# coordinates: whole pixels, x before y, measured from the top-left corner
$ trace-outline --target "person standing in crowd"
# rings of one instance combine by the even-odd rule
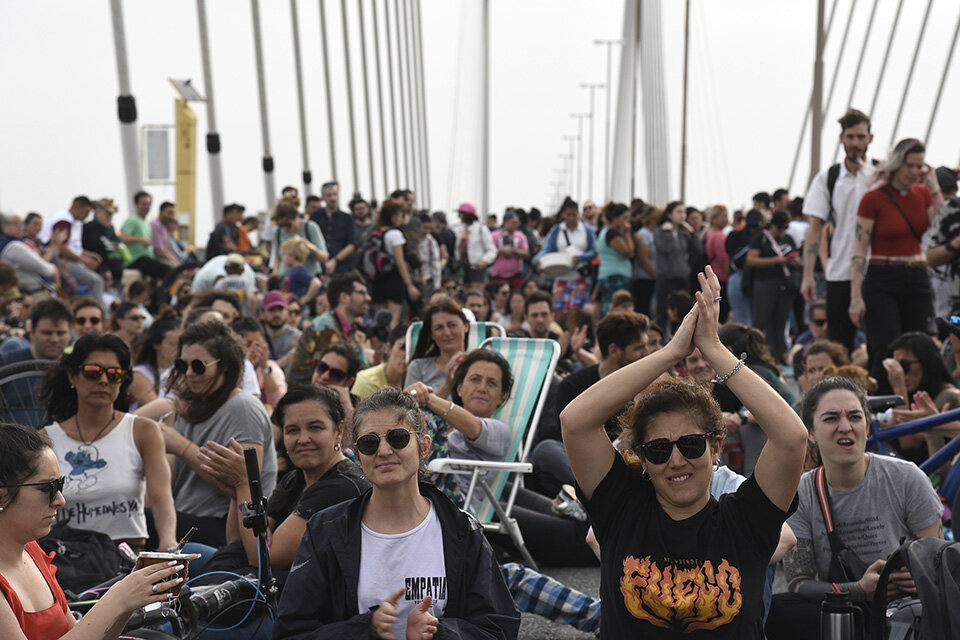
[[[404,257],[404,247],[406,240],[399,226],[402,225],[404,201],[396,198],[389,198],[382,204],[378,215],[377,226],[371,238],[371,242],[379,242],[381,251],[391,258],[393,263],[391,267],[378,272],[378,277],[372,280],[372,299],[378,310],[385,308],[393,314],[392,327],[400,323],[404,304],[407,300],[415,302],[421,298],[421,292],[414,282],[408,265]]]
[[[803,247],[803,269],[802,294],[808,303],[818,298],[814,269],[822,244],[821,237],[824,224],[832,224],[834,231],[829,242],[829,258],[825,267],[829,338],[844,345],[853,352],[856,328],[849,315],[851,288],[851,263],[854,252],[857,213],[860,202],[874,173],[874,164],[867,159],[867,149],[873,138],[869,116],[855,109],[849,109],[838,121],[841,127],[840,142],[844,148],[845,157],[842,162],[818,173],[811,183],[803,204],[803,214],[807,216],[809,223]]]
[[[297,238],[308,249],[309,255],[304,264],[308,272],[315,276],[323,274],[323,263],[327,261],[328,257],[327,245],[318,225],[313,220],[301,218],[296,208],[290,201],[281,200],[274,209],[273,218],[275,226],[272,239],[273,249],[273,261],[274,273],[280,276],[285,276],[290,269],[281,259],[281,247],[289,238]]]
[[[431,440],[425,429],[419,406],[412,397],[396,389],[384,389],[363,400],[354,417],[352,433],[361,466],[373,489],[359,498],[332,507],[309,521],[281,599],[274,629],[274,638],[292,638],[308,633],[332,637],[365,637],[432,638],[445,629],[458,637],[516,638],[521,619],[501,574],[493,552],[480,527],[430,484],[418,484],[419,466],[431,451]],[[414,578],[419,585],[446,585],[446,589],[432,590],[410,587]]]
[[[0,593],[0,637],[30,640],[114,640],[119,637],[132,613],[139,608],[168,601],[170,589],[182,583],[183,578],[174,576],[185,569],[183,565],[170,566],[163,563],[139,567],[108,589],[78,623],[69,611],[65,596],[57,581],[51,557],[42,550],[36,540],[48,535],[59,510],[65,503],[61,492],[65,480],[49,439],[43,432],[15,424],[0,427]]]
[[[130,261],[126,267],[140,271],[143,275],[148,277],[163,278],[170,272],[171,266],[155,259],[151,234],[151,228],[146,219],[152,203],[152,198],[146,191],[139,191],[134,196],[135,211],[123,224],[119,233],[120,238],[126,245],[129,251]]]
[[[618,203],[609,203],[603,208],[602,216],[606,224],[600,232],[597,241],[597,252],[600,262],[598,273],[598,285],[601,303],[601,313],[605,315],[608,311],[613,294],[621,290],[629,291],[633,269],[631,261],[635,252],[629,209],[626,205]]]
[[[752,304],[752,292],[753,274],[749,272],[746,260],[752,238],[763,231],[764,223],[762,213],[755,209],[748,212],[742,229],[735,229],[728,233],[725,243],[725,249],[730,258],[731,273],[729,278],[727,291],[730,303],[730,308],[736,322],[748,325],[752,324],[753,319]]]
[[[353,215],[354,231],[354,245],[356,249],[350,260],[352,269],[359,266],[363,250],[368,244],[370,236],[374,226],[370,204],[362,198],[355,197],[349,202],[348,207]]]
[[[442,280],[442,256],[440,246],[432,233],[434,224],[433,218],[427,212],[423,211],[418,216],[420,223],[420,235],[418,249],[421,264],[419,270],[423,289],[422,294],[422,299],[429,300],[432,293],[440,288]]]
[[[60,465],[71,470],[62,491],[65,499],[60,521],[81,529],[91,529],[106,534],[117,543],[126,542],[133,548],[143,550],[148,537],[144,500],[148,497],[159,539],[159,550],[176,546],[176,514],[171,490],[170,471],[164,455],[163,438],[156,422],[126,412],[128,391],[131,380],[129,350],[123,342],[111,334],[94,333],[78,340],[71,353],[64,355],[49,379],[46,396],[48,415],[54,421],[44,428],[51,440]]]
[[[787,354],[786,350],[785,333],[794,298],[798,290],[794,276],[802,265],[792,237],[785,232],[790,218],[786,211],[777,210],[772,213],[770,224],[762,231],[751,239],[746,260],[747,266],[754,270],[753,301],[753,324],[763,332],[777,362],[785,362]]]
[[[83,249],[82,242],[84,221],[92,209],[92,201],[83,195],[75,197],[69,210],[57,211],[45,220],[38,239],[45,244],[54,244],[59,247],[59,256],[66,270],[76,281],[81,286],[87,287],[88,293],[98,300],[102,300],[104,291],[103,278],[96,272],[102,261],[97,254]],[[54,233],[66,234],[62,242],[57,243],[54,239]]]
[[[720,286],[708,266],[695,305],[672,340],[662,349],[600,380],[563,410],[560,422],[582,501],[593,522],[601,550],[602,627],[604,636],[621,638],[659,635],[662,628],[697,628],[723,638],[762,639],[762,595],[768,563],[778,544],[782,524],[796,508],[796,493],[806,449],[806,433],[799,418],[763,380],[739,362],[717,337]],[[740,397],[769,436],[755,473],[734,493],[711,501],[712,466],[718,464],[725,432],[718,405],[701,387],[680,381],[664,381],[647,390],[651,383],[697,346],[730,389]],[[727,592],[721,603],[678,605],[671,589],[662,589],[661,575],[672,575],[683,569]],[[635,476],[613,447],[603,425],[639,393],[646,391],[628,420],[631,444],[644,473]]]
[[[257,398],[239,388],[245,359],[242,341],[228,326],[218,321],[208,321],[186,326],[180,338],[180,352],[171,375],[171,388],[176,394],[177,415],[173,427],[163,427],[166,452],[177,456],[173,486],[177,512],[177,538],[181,537],[193,525],[199,529],[193,541],[218,547],[225,543],[224,531],[230,497],[224,494],[215,479],[203,469],[199,449],[209,441],[225,444],[235,439],[244,448],[252,447],[256,450],[260,467],[264,494],[269,495],[273,490],[276,478],[277,462],[272,429],[264,406]]]
[[[654,298],[656,277],[654,230],[657,226],[659,215],[653,207],[644,210],[641,202],[639,215],[635,217],[634,225],[636,229],[634,236],[635,255],[633,265],[633,279],[631,291],[635,305],[635,311],[651,317],[651,304]]]
[[[353,269],[353,262],[351,258],[356,249],[354,233],[354,223],[349,214],[339,210],[339,184],[334,181],[321,185],[321,196],[325,204],[323,209],[315,210],[308,218],[318,225],[324,239],[329,257],[325,262],[325,274],[330,275],[337,273],[344,273]]]
[[[654,241],[656,248],[655,264],[657,273],[656,288],[656,321],[661,326],[667,326],[667,299],[674,290],[687,290],[690,273],[689,254],[689,246],[686,237],[691,231],[685,220],[686,208],[682,202],[676,201],[667,204],[654,235]]]
[[[477,215],[474,205],[464,202],[457,208],[461,223],[456,233],[458,238],[455,250],[455,262],[463,272],[463,281],[468,289],[480,289],[489,279],[488,267],[493,263],[497,255],[497,248],[494,244],[489,228],[482,224]]]
[[[710,264],[720,283],[722,300],[721,299],[720,324],[726,323],[730,309],[728,299],[728,282],[730,275],[730,258],[725,246],[727,233],[726,229],[729,224],[729,217],[727,209],[722,205],[715,205],[708,208],[706,212],[709,227],[706,231],[704,238],[704,249],[706,261]]]
[[[934,171],[924,162],[925,146],[919,140],[908,138],[899,142],[879,172],[880,185],[865,194],[858,208],[851,270],[849,318],[856,326],[863,326],[867,335],[871,374],[879,378],[881,359],[891,342],[903,333],[914,331],[931,333],[933,329],[933,295],[922,245],[922,236],[930,225],[943,201]],[[868,250],[870,254],[869,268],[864,276]]]
[[[579,309],[589,302],[591,285],[589,276],[585,275],[597,254],[595,233],[592,228],[580,222],[578,204],[568,196],[562,204],[557,216],[559,220],[550,230],[539,253],[533,259],[534,265],[540,270],[540,261],[546,254],[559,252],[569,255],[572,270],[568,273],[554,278],[552,289],[554,308],[557,313],[565,313],[572,309]]]
[[[448,278],[452,273],[454,269],[454,259],[456,248],[456,234],[449,228],[446,213],[438,211],[433,214],[434,224],[434,236],[440,246],[441,252],[443,277]]]
[[[928,264],[933,270],[932,283],[935,300],[935,316],[944,317],[959,305],[960,295],[954,283],[960,280],[960,197],[957,197],[958,187],[958,171],[944,166],[936,168],[936,174],[941,194],[944,200],[931,227],[931,232],[925,236],[925,253]]]
[[[493,282],[507,282],[511,288],[519,288],[521,284],[524,261],[530,258],[530,254],[526,236],[519,229],[520,222],[516,213],[512,211],[507,211],[503,218],[502,228],[492,232],[492,240],[497,249],[497,255],[493,262],[490,271]]]

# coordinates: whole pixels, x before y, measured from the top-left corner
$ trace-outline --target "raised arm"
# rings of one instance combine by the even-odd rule
[[[806,450],[807,432],[799,417],[768,383],[747,367],[742,366],[725,383],[750,412],[767,437],[754,472],[758,484],[768,498],[780,509],[787,511],[793,501],[799,482]],[[704,357],[719,375],[729,374],[738,366],[740,360],[721,343],[717,334],[719,307],[720,284],[709,265],[705,272],[698,275],[702,291],[696,293],[696,308],[699,314],[694,340]]]
[[[687,315],[671,341],[662,349],[615,372],[597,382],[573,400],[560,414],[561,428],[566,449],[575,477],[581,490],[588,499],[609,470],[616,454],[603,427],[604,423],[658,377],[693,350],[692,338],[697,325],[698,309],[696,305]]]

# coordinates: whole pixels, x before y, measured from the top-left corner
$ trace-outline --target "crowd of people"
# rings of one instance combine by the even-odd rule
[[[256,452],[269,511],[270,562],[283,587],[272,637],[509,638],[518,635],[519,610],[540,613],[606,637],[665,637],[699,630],[734,639],[815,635],[820,601],[833,582],[863,604],[871,599],[884,559],[904,536],[943,537],[943,508],[932,484],[916,467],[957,432],[950,425],[895,441],[898,459],[868,453],[866,392],[897,393],[907,400],[890,425],[959,406],[960,344],[933,324],[960,302],[957,170],[929,167],[921,141],[903,139],[882,163],[870,159],[871,119],[852,108],[839,121],[844,161],[817,174],[804,198],[780,189],[754,194],[751,207],[731,212],[725,205],[565,202],[552,215],[516,208],[485,217],[466,201],[451,215],[417,209],[415,193],[400,189],[378,204],[355,195],[343,211],[335,181],[301,202],[296,188],[286,187],[266,220],[229,203],[201,251],[181,239],[175,203],[163,202],[151,220],[152,196],[141,190],[118,229],[114,201],[76,196],[68,209],[44,215],[0,213],[0,367],[39,359],[54,364],[31,406],[0,407],[0,589],[0,634],[14,639],[117,637],[133,609],[165,599],[181,566],[136,568],[76,624],[38,541],[55,525],[94,530],[137,551],[171,548],[194,527],[192,573],[255,570],[262,560],[254,534],[242,524],[237,506],[250,500],[243,450]],[[472,516],[483,497],[465,476],[425,472],[424,464],[440,457],[504,462],[515,427],[496,417],[515,386],[515,362],[469,342],[480,322],[490,334],[557,341],[561,354],[534,428],[533,467],[509,506],[530,555],[539,565],[600,567],[601,598],[590,598],[525,566],[510,537],[484,533]],[[836,579],[813,478],[824,472],[837,528],[862,565],[853,581]],[[896,571],[890,595],[917,593],[908,571]],[[789,592],[771,594],[772,573],[781,560]],[[703,597],[680,597],[696,584]]]

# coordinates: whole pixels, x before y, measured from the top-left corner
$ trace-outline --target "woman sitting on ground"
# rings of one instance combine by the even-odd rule
[[[516,638],[519,628],[519,616],[482,529],[431,485],[418,483],[419,469],[432,448],[416,400],[396,389],[381,389],[362,402],[354,415],[352,434],[362,469],[373,488],[362,496],[327,509],[310,519],[279,605],[273,637],[278,639],[302,637],[357,638]]]
[[[170,315],[161,315],[144,334],[143,338],[135,345],[133,376],[129,392],[136,404],[130,408],[135,409],[159,398],[166,397],[165,383],[177,354],[181,325],[180,319],[171,310]]]
[[[77,528],[95,530],[106,534],[117,543],[126,542],[135,549],[143,551],[148,539],[144,500],[148,497],[159,539],[159,550],[176,546],[176,514],[171,490],[170,471],[165,457],[161,430],[153,420],[127,413],[127,391],[130,384],[130,354],[124,342],[112,334],[93,333],[78,339],[71,353],[63,355],[57,367],[52,370],[47,389],[47,412],[54,422],[44,428],[51,440],[59,463],[67,472],[61,521]]]
[[[464,356],[469,330],[469,324],[459,304],[445,296],[427,307],[412,359],[408,364],[405,386],[409,386],[415,382],[421,382],[434,389],[434,393],[441,398],[449,398],[455,373]]]
[[[512,428],[506,423],[491,416],[509,397],[514,382],[509,363],[501,354],[485,349],[476,349],[467,355],[456,371],[451,401],[438,397],[423,383],[418,382],[405,389],[425,410],[425,419],[434,445],[427,461],[437,458],[453,458],[503,462],[511,446]],[[551,566],[594,566],[596,559],[584,540],[589,526],[587,521],[558,515],[553,509],[553,501],[543,495],[520,487],[511,516],[516,518],[528,550],[535,560]],[[434,474],[428,479],[459,505],[464,505],[471,479],[468,474]],[[469,507],[472,512],[477,512],[485,495],[478,485],[474,491]]]
[[[170,566],[163,563],[137,569],[109,589],[79,622],[69,612],[64,594],[56,580],[51,559],[35,541],[48,535],[59,510],[66,504],[61,492],[65,480],[50,440],[44,432],[14,424],[1,424],[0,429],[0,591],[4,596],[0,601],[0,637],[11,640],[112,640],[118,638],[133,611],[150,604],[167,601],[170,590],[183,580],[172,576],[184,569],[182,565]]]
[[[171,376],[170,387],[176,394],[177,413],[173,427],[162,427],[167,453],[177,456],[173,487],[178,513],[178,538],[192,525],[199,529],[192,541],[219,547],[225,543],[224,531],[230,500],[230,490],[203,469],[200,448],[210,441],[226,444],[235,439],[243,448],[252,447],[257,451],[265,495],[272,493],[276,479],[277,463],[272,430],[266,410],[260,400],[238,388],[243,371],[245,358],[241,341],[234,331],[221,322],[213,320],[187,326],[180,337],[180,351]]]
[[[288,570],[312,515],[342,501],[358,497],[370,486],[357,465],[343,455],[344,411],[337,393],[331,389],[303,384],[288,391],[278,403],[271,420],[281,428],[283,447],[293,467],[280,479],[268,503],[271,566],[276,570]],[[242,447],[232,440],[227,447],[212,441],[200,449],[201,468],[233,491],[227,522],[226,537],[228,544],[205,567],[205,571],[222,568],[234,569],[246,565],[256,566],[258,559],[257,541],[251,530],[239,524],[237,503],[251,500]]]
[[[782,523],[793,509],[804,457],[806,436],[801,422],[779,395],[724,347],[717,336],[720,286],[709,265],[699,277],[702,291],[673,338],[664,348],[606,377],[579,396],[560,413],[563,436],[586,510],[591,516],[603,554],[601,560],[602,629],[609,637],[672,637],[679,631],[709,630],[716,638],[762,638],[762,591],[768,562],[778,544]],[[602,424],[696,346],[762,426],[769,437],[754,473],[737,491],[718,502],[709,496],[713,465],[718,464],[725,430],[717,403],[700,386],[680,381],[660,381],[640,399],[630,419],[634,448],[643,465],[642,477],[633,474],[612,446]],[[666,578],[680,582],[685,590],[703,590],[703,597],[692,597],[687,605],[679,605],[672,590],[663,587]],[[719,598],[707,597],[708,593],[724,594]]]
[[[797,536],[797,546],[785,556],[783,565],[789,592],[775,595],[766,629],[768,637],[786,639],[819,637],[820,601],[835,587],[848,592],[855,603],[870,604],[886,558],[899,547],[904,537],[943,537],[942,521],[943,506],[925,474],[911,462],[866,452],[868,412],[864,390],[848,378],[832,377],[820,381],[807,393],[803,405],[803,419],[811,439],[819,448],[835,530],[860,564],[848,569],[863,577],[851,582],[843,582],[841,577],[831,573],[831,547],[815,484],[817,469],[804,473],[799,486],[799,506],[788,522]],[[889,599],[917,594],[913,579],[905,569],[890,573]]]

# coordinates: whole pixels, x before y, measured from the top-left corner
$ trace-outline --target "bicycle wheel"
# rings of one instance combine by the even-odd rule
[[[53,360],[29,360],[0,367],[0,421],[34,427],[38,429],[48,424],[46,409],[41,395],[45,386],[48,373],[57,363]]]

